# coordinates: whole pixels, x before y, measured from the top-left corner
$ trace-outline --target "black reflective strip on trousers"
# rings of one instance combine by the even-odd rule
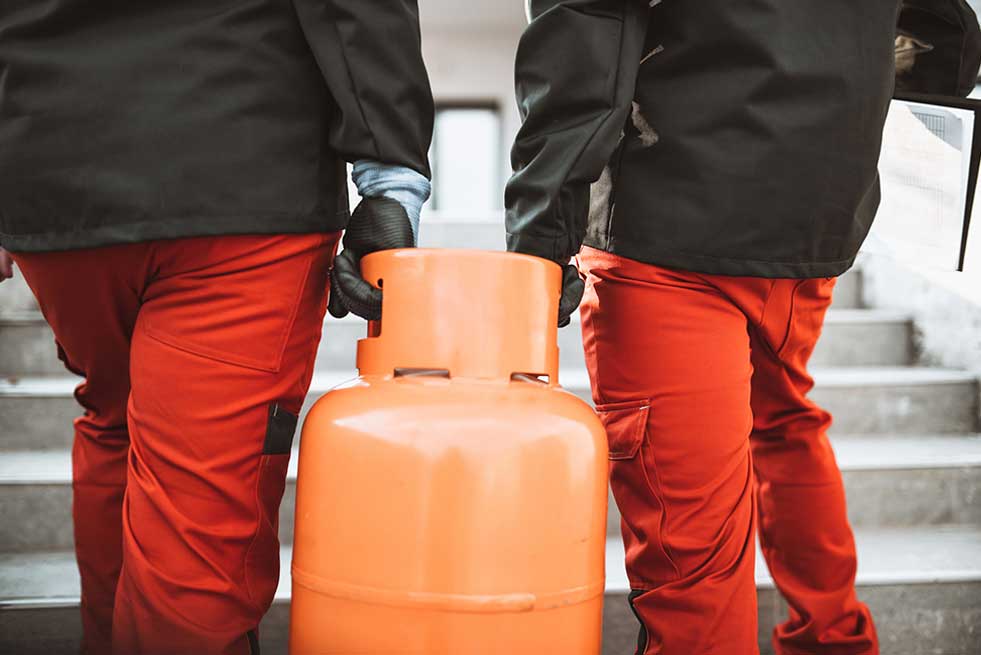
[[[644,655],[647,649],[648,641],[648,634],[642,619],[634,606],[634,600],[645,593],[647,593],[647,590],[632,590],[628,596],[628,601],[630,608],[640,625],[636,650],[634,655]]]
[[[250,648],[250,655],[260,655],[260,648],[257,633],[255,630],[252,630],[247,633],[246,637],[247,636]]]
[[[268,414],[267,429],[262,455],[290,455],[293,440],[298,422],[298,416],[285,410],[278,404],[274,403],[270,405]]]

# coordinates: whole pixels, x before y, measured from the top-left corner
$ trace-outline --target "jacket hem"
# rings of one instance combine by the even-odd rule
[[[609,244],[598,243],[588,237],[583,245],[643,263],[702,274],[744,277],[806,279],[832,277],[838,277],[851,268],[858,254],[847,259],[832,261],[812,261],[790,262],[767,261],[733,258],[720,258],[707,255],[698,255],[676,251],[661,251],[646,244],[617,242],[613,241]]]
[[[86,227],[68,232],[56,232],[25,234],[9,234],[0,232],[0,246],[11,252],[40,252],[85,249],[150,241],[200,237],[269,234],[297,234],[334,232],[346,228],[350,212],[342,211],[332,216],[323,214],[300,216],[268,215],[216,217],[208,216],[182,217],[178,219],[158,219],[142,222]]]
[[[570,249],[570,243],[567,236],[555,237],[542,237],[532,236],[522,233],[506,232],[506,242],[508,251],[531,255],[561,263],[568,262],[572,257],[577,249],[573,247]],[[570,252],[564,256],[560,253],[564,251]]]

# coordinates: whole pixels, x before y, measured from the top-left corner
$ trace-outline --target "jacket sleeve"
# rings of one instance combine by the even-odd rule
[[[348,162],[364,159],[408,167],[431,178],[428,155],[433,132],[434,106],[430,84],[422,56],[417,0],[293,0],[300,24],[336,105],[329,136],[332,147]]]
[[[650,5],[649,0],[528,0],[530,23],[519,43],[515,71],[517,99],[523,122],[511,153],[514,172],[505,192],[508,249],[564,262],[577,252],[586,232],[590,184],[597,180],[615,149],[630,114],[638,70],[642,58]]]

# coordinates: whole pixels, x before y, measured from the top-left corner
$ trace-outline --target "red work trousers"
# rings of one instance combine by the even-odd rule
[[[790,617],[772,635],[777,654],[877,654],[877,639],[869,611],[855,596],[856,552],[846,510],[842,479],[826,434],[831,417],[806,397],[813,384],[805,367],[819,337],[835,279],[772,279],[710,275],[664,269],[586,247],[578,258],[588,283],[582,309],[584,346],[595,402],[609,434],[612,490],[621,513],[632,605],[642,624],[638,653],[666,655],[741,655],[758,653],[754,528],[758,520],[761,547],[776,584],[789,603]]]
[[[73,472],[75,545],[82,587],[83,653],[90,655],[246,655],[257,650],[257,626],[273,599],[279,575],[278,511],[284,489],[294,427],[310,382],[325,313],[328,273],[338,234],[272,236],[229,236],[159,241],[84,250],[14,255],[53,330],[66,366],[86,379],[75,392],[85,414],[74,422]]]

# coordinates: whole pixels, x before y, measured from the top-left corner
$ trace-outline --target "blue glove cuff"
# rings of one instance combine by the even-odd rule
[[[352,177],[360,195],[364,198],[384,197],[400,202],[408,216],[414,237],[418,242],[418,236],[421,208],[431,195],[431,183],[425,176],[412,169],[403,166],[391,165],[365,159],[354,162]]]

